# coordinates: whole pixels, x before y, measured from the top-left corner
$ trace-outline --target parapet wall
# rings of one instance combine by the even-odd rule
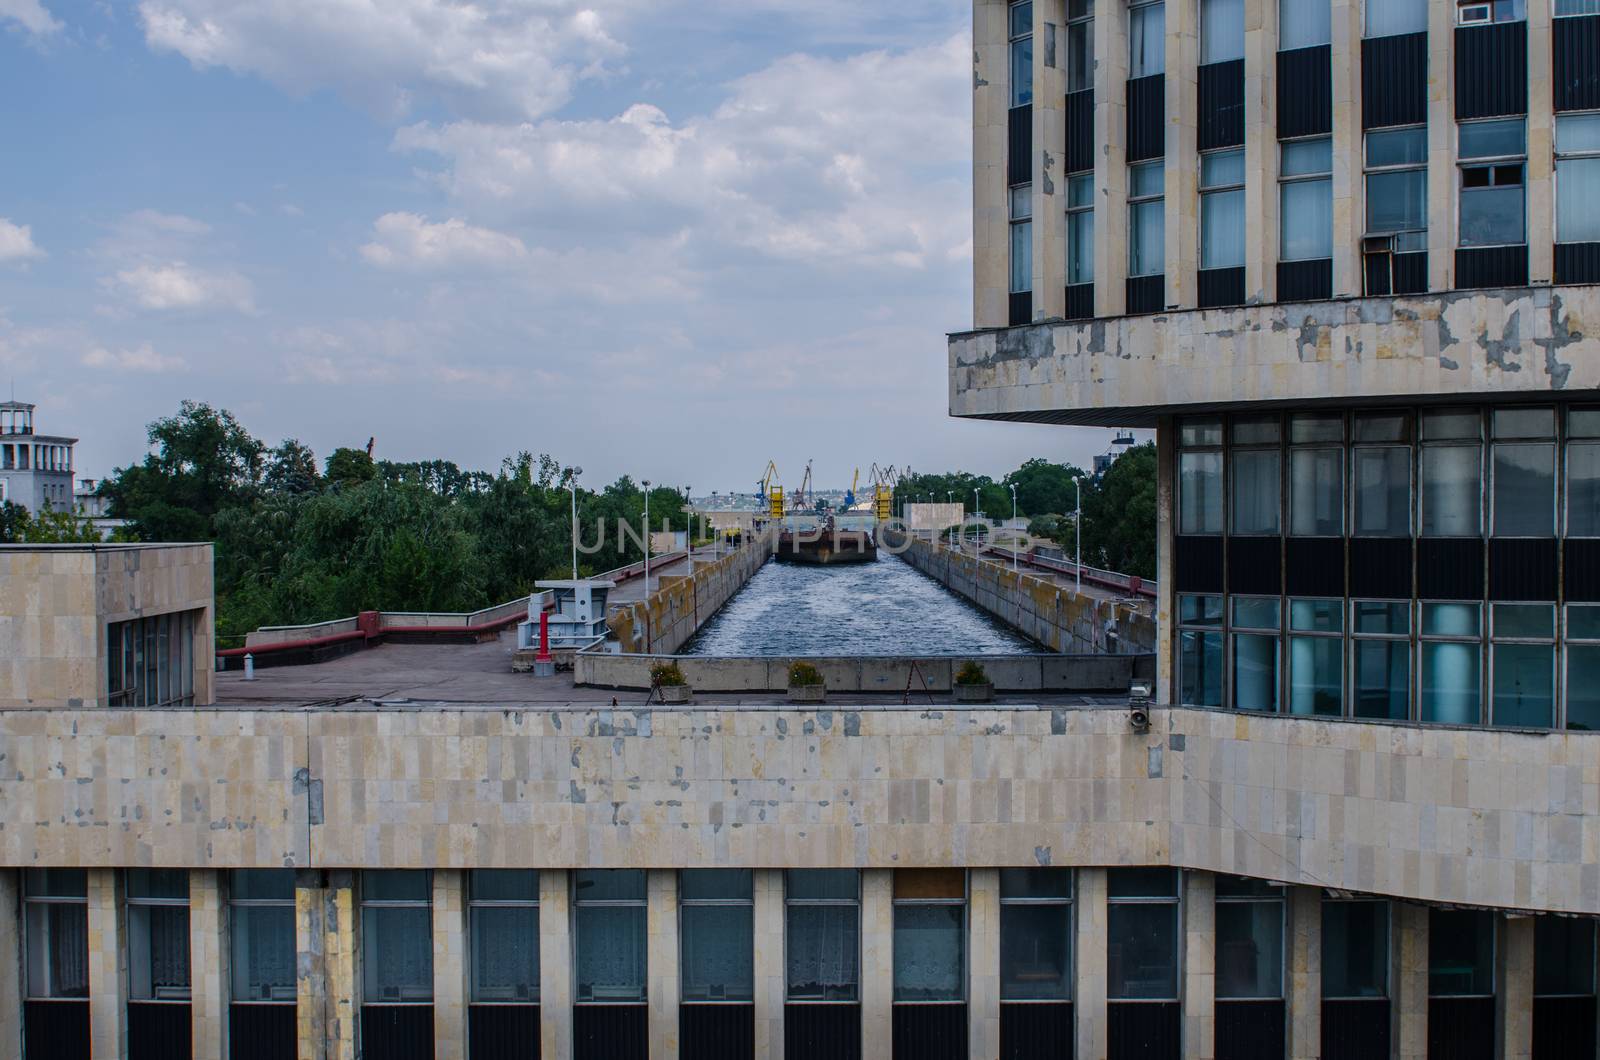
[[[1108,651],[1107,628],[1115,631],[1115,643],[1109,649],[1119,653],[1152,654],[1156,643],[1156,621],[1131,605],[1086,594],[1080,595],[1050,579],[1025,572],[1014,572],[1003,564],[983,561],[921,539],[912,539],[903,559],[953,592],[1053,650],[1067,655]]]
[[[771,551],[754,544],[736,550],[716,560],[696,560],[693,575],[660,577],[656,591],[645,600],[619,606],[609,615],[608,624],[624,654],[670,654],[679,650],[771,558]]]

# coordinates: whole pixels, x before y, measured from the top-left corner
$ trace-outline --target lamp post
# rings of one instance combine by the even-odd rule
[[[694,547],[694,515],[690,498],[692,487],[685,486],[685,505],[689,509],[686,538],[687,575],[692,578],[694,567],[693,551]]]
[[[1011,548],[1013,555],[1013,573],[1018,572],[1018,544],[1015,535],[1018,511],[1017,504],[1017,491],[1016,486],[1013,482],[1010,486],[1013,503],[1013,521],[1011,541]]]
[[[974,551],[974,557],[980,557],[982,546],[982,523],[975,528]],[[974,516],[982,519],[980,489],[974,487]]]
[[[578,579],[578,525],[576,499],[577,478],[582,474],[582,468],[574,466],[568,469],[567,475],[569,487],[571,491],[571,526],[572,530],[571,551],[571,567],[572,579],[575,583]]]
[[[644,491],[644,541],[643,545],[644,557],[644,580],[645,586],[644,595],[647,602],[650,594],[650,562],[651,540],[649,512],[649,503],[651,482],[647,480],[641,480]]]
[[[1082,475],[1074,478],[1076,492],[1075,545],[1076,593],[1081,596],[1082,575],[1081,556],[1081,485]]]

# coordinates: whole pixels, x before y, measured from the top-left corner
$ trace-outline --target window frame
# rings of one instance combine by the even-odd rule
[[[1553,406],[1533,405],[1529,406],[1500,406],[1492,410],[1487,430],[1486,489],[1488,537],[1506,540],[1547,540],[1557,537],[1562,527],[1561,499],[1562,457],[1563,445],[1560,435],[1561,419],[1560,410]],[[1551,465],[1551,480],[1548,534],[1501,533],[1499,512],[1500,504],[1499,487],[1501,474],[1497,459],[1500,448],[1528,448],[1537,446],[1548,448]],[[1510,434],[1501,435],[1498,419],[1501,413],[1507,411],[1530,411],[1547,410],[1552,414],[1549,434],[1523,436]]]
[[[1418,715],[1418,651],[1416,645],[1420,619],[1418,603],[1414,599],[1354,597],[1348,599],[1346,662],[1346,717],[1356,721],[1404,724],[1412,722]],[[1403,645],[1407,662],[1407,676],[1403,689],[1406,699],[1406,713],[1402,718],[1370,718],[1356,713],[1357,695],[1357,645],[1365,642],[1374,642]],[[1357,609],[1361,604],[1402,605],[1406,607],[1407,625],[1403,633],[1377,633],[1360,631],[1357,619]]]
[[[1228,595],[1224,593],[1179,593],[1179,619],[1177,625],[1177,659],[1175,664],[1178,706],[1189,709],[1229,709],[1228,667],[1227,603]],[[1215,644],[1215,662],[1220,672],[1217,676],[1218,703],[1204,704],[1183,702],[1186,684],[1184,666],[1184,638],[1185,633],[1199,638],[1201,646]],[[1215,601],[1217,608],[1215,620],[1208,618],[1202,603],[1201,619],[1184,618],[1184,603],[1190,599],[1200,601]]]
[[[1422,124],[1364,130],[1362,143],[1363,189],[1366,198],[1365,235],[1369,237],[1391,237],[1395,240],[1394,253],[1426,253],[1428,249],[1428,184],[1427,179],[1429,146],[1427,142],[1428,124]],[[1381,232],[1373,226],[1371,212],[1374,197],[1371,193],[1372,178],[1400,174],[1422,174],[1423,208],[1422,227]],[[1372,137],[1392,134],[1420,132],[1423,138],[1424,157],[1421,162],[1407,162],[1375,164],[1370,161]]]
[[[87,869],[56,870],[23,868],[18,870],[20,877],[21,923],[20,940],[22,1001],[27,1002],[68,1003],[87,1003],[90,998],[89,953],[87,920],[88,910],[88,892]],[[55,982],[59,976],[53,948],[46,949],[46,973],[51,979],[51,992],[36,989],[30,956],[32,948],[30,908],[47,906],[77,907],[82,909],[84,938],[83,960],[85,980],[82,995],[61,993]],[[83,874],[83,894],[65,894],[34,890],[28,883],[38,874],[61,871]],[[51,943],[47,938],[39,943],[49,948]]]
[[[1561,681],[1561,654],[1558,650],[1560,625],[1563,614],[1555,601],[1508,601],[1488,600],[1488,680],[1486,685],[1485,708],[1488,728],[1544,732],[1564,729],[1561,713],[1562,696]],[[1549,658],[1551,705],[1549,726],[1500,725],[1496,716],[1496,674],[1499,664],[1499,650],[1500,646],[1549,648]],[[1500,634],[1500,609],[1508,607],[1537,607],[1549,609],[1551,620],[1549,637],[1523,634]]]
[[[1474,27],[1515,22],[1525,22],[1527,19],[1526,0],[1457,0],[1456,11],[1456,24],[1460,27]],[[1473,18],[1469,13],[1488,8],[1488,18]],[[1501,17],[1503,11],[1509,13],[1511,17]]]
[[[1417,418],[1416,462],[1417,466],[1414,481],[1416,500],[1415,536],[1420,539],[1484,540],[1488,529],[1487,505],[1488,471],[1486,463],[1490,442],[1484,423],[1484,409],[1479,406],[1457,407],[1424,408]],[[1477,490],[1477,531],[1469,534],[1429,534],[1427,528],[1429,501],[1429,492],[1426,486],[1426,455],[1431,449],[1474,448],[1478,453]],[[1430,414],[1448,415],[1467,413],[1476,414],[1478,429],[1475,438],[1428,438],[1427,425]]]
[[[1073,4],[1069,2],[1066,9],[1065,32],[1067,65],[1066,72],[1066,90],[1069,95],[1080,91],[1092,91],[1094,86],[1094,36],[1093,32],[1094,10],[1093,0],[1087,0],[1080,12],[1073,14]],[[1073,41],[1081,33],[1086,43],[1087,70],[1075,69]]]
[[[1181,1004],[1184,992],[1186,947],[1185,943],[1186,921],[1184,897],[1185,885],[1185,873],[1181,868],[1164,869],[1171,873],[1174,880],[1173,893],[1169,895],[1114,896],[1108,882],[1106,898],[1107,932],[1106,943],[1107,981],[1106,1004]],[[1113,936],[1111,925],[1115,908],[1120,906],[1167,906],[1173,908],[1173,973],[1174,985],[1173,996],[1141,998],[1124,998],[1112,997],[1110,970],[1109,966]],[[1114,869],[1107,873],[1134,871],[1139,869]]]
[[[855,875],[855,894],[849,898],[795,898],[790,883],[790,874],[796,871],[817,871],[787,869],[784,876],[784,948],[785,952],[784,1005],[860,1005],[862,1000],[862,981],[864,945],[862,915],[862,894],[863,880],[860,870],[851,870]],[[795,907],[822,907],[849,908],[854,911],[856,927],[855,977],[850,998],[802,997],[794,995],[789,975],[788,961],[791,929],[790,910]]]
[[[1417,724],[1431,726],[1486,728],[1491,694],[1487,671],[1489,652],[1487,642],[1488,623],[1485,611],[1488,600],[1445,600],[1418,598],[1415,609],[1415,660],[1413,668],[1414,694],[1414,719]],[[1473,647],[1477,653],[1477,719],[1464,722],[1446,721],[1425,717],[1422,683],[1425,668],[1424,663],[1428,645],[1456,644]],[[1477,630],[1476,634],[1428,633],[1425,621],[1428,608],[1436,606],[1474,607],[1477,614]]]
[[[1278,993],[1274,996],[1252,997],[1240,997],[1224,995],[1221,990],[1222,977],[1219,970],[1214,968],[1216,988],[1214,1001],[1236,1003],[1287,1003],[1289,990],[1290,929],[1286,885],[1263,880],[1268,886],[1277,889],[1277,895],[1223,895],[1219,888],[1214,889],[1214,905],[1276,905],[1279,921]],[[1220,931],[1218,927],[1214,959],[1220,963],[1222,956]],[[1214,884],[1222,879],[1223,873],[1214,876]]]
[[[1280,263],[1292,263],[1328,260],[1334,251],[1331,227],[1334,161],[1332,157],[1332,135],[1325,132],[1313,135],[1279,140],[1278,188],[1279,192],[1279,227]],[[1292,186],[1322,182],[1327,188],[1330,223],[1327,238],[1329,253],[1311,257],[1291,258],[1282,256],[1282,248],[1288,245],[1287,232],[1284,226],[1288,223],[1290,211],[1286,209],[1285,197]],[[1330,158],[1327,170],[1310,173],[1284,174],[1283,158],[1286,148],[1323,141],[1329,144]]]
[[[678,901],[679,995],[679,1005],[712,1005],[753,1006],[755,1002],[754,941],[754,871],[727,868],[711,871],[732,872],[746,871],[749,875],[750,889],[746,898],[685,898],[682,885],[684,870],[677,871]],[[685,909],[745,909],[750,919],[752,945],[750,998],[691,998],[687,996],[686,976],[681,971],[688,963],[684,958],[683,949],[689,934],[684,916]]]
[[[1070,286],[1095,283],[1094,241],[1096,235],[1094,225],[1095,201],[1092,170],[1066,175],[1067,191],[1065,212],[1066,220],[1066,244],[1067,284]],[[1089,251],[1087,258],[1088,276],[1080,276],[1075,270],[1078,258],[1076,253],[1075,222],[1082,222],[1087,219]],[[1086,202],[1080,203],[1074,193],[1085,181],[1089,186],[1089,194]]]
[[[435,990],[432,973],[428,987],[428,995],[426,1001],[417,996],[407,997],[403,991],[397,999],[369,1000],[368,995],[370,969],[366,968],[365,951],[368,942],[365,936],[368,929],[366,913],[369,908],[378,911],[389,909],[425,909],[428,914],[429,965],[435,975],[437,970],[432,959],[432,937],[434,925],[433,906],[433,870],[363,870],[358,915],[362,939],[360,945],[363,958],[363,966],[360,999],[360,1007],[411,1007],[432,1006],[435,1002]],[[426,887],[426,897],[421,899],[375,899],[368,896],[366,882],[368,872],[417,871],[423,874]]]
[[[1349,690],[1346,682],[1347,660],[1352,654],[1348,647],[1346,599],[1341,597],[1284,596],[1287,613],[1283,675],[1288,687],[1288,693],[1279,712],[1287,716],[1307,718],[1343,718],[1349,715]],[[1338,643],[1340,652],[1338,664],[1335,668],[1339,689],[1337,710],[1333,714],[1301,713],[1296,711],[1294,701],[1296,688],[1294,644],[1302,640]],[[1295,605],[1300,603],[1330,604],[1340,624],[1336,630],[1297,629],[1294,620]]]
[[[1228,710],[1247,715],[1279,716],[1285,714],[1284,687],[1287,667],[1285,657],[1287,616],[1284,596],[1230,593],[1226,595],[1225,619],[1227,624],[1227,653],[1225,661],[1227,678],[1227,693],[1225,700]],[[1270,710],[1244,708],[1237,705],[1240,684],[1238,673],[1240,638],[1260,639],[1271,638],[1274,648],[1273,704]],[[1277,609],[1277,627],[1243,625],[1238,619],[1237,605],[1240,601],[1273,602]]]
[[[1385,955],[1380,967],[1384,968],[1384,992],[1376,996],[1348,995],[1322,993],[1317,1001],[1393,1002],[1395,945],[1394,902],[1387,898],[1353,894],[1347,895],[1333,895],[1325,892],[1322,897],[1323,908],[1330,904],[1347,905],[1365,904],[1370,905],[1380,905],[1384,907],[1385,936]]]
[[[902,898],[891,894],[890,924],[891,940],[898,931],[898,911],[903,908],[960,908],[960,927],[957,934],[961,948],[961,966],[958,977],[960,997],[951,999],[903,999],[898,996],[900,988],[897,965],[891,972],[891,1004],[895,1007],[916,1007],[966,1005],[971,996],[970,975],[971,960],[970,919],[971,872],[961,868],[962,894],[958,897],[930,897]],[[908,870],[894,870],[916,872],[925,870],[912,869]]]
[[[1004,869],[1000,876],[999,893],[1001,950],[999,995],[1001,1004],[1073,1004],[1076,998],[1077,948],[1077,875],[1070,867],[1053,870],[1062,872],[1067,883],[1065,896],[1023,896],[1007,897],[1004,886]],[[1059,908],[1064,910],[1066,921],[1066,954],[1067,972],[1065,985],[1066,998],[1006,998],[1005,931],[1004,924],[1007,908]]]
[[[1127,9],[1128,67],[1128,80],[1139,80],[1149,77],[1164,76],[1166,69],[1165,39],[1166,33],[1165,0],[1128,0]],[[1155,8],[1161,8],[1162,31],[1158,69],[1145,69],[1146,63],[1139,61],[1135,51],[1137,39],[1134,29],[1136,20],[1141,21],[1150,17],[1147,12]]]
[[[1158,158],[1128,164],[1129,175],[1127,203],[1128,217],[1128,277],[1134,279],[1147,278],[1165,275],[1166,268],[1165,251],[1165,212],[1166,184],[1165,177],[1166,167],[1164,158]],[[1156,271],[1137,271],[1136,260],[1139,253],[1139,230],[1135,220],[1141,208],[1158,204],[1163,220],[1163,237],[1161,249],[1161,267]],[[1134,184],[1134,170],[1160,170],[1162,177],[1160,193],[1135,194],[1133,190]]]
[[[1423,24],[1421,28],[1408,30],[1401,33],[1390,33],[1376,34],[1372,33],[1372,11],[1381,9],[1378,5],[1386,3],[1393,3],[1395,0],[1367,0],[1363,14],[1362,39],[1381,39],[1394,36],[1407,36],[1428,31],[1428,12],[1430,6],[1428,0],[1413,0],[1421,7],[1423,14]]]
[[[1280,28],[1280,37],[1278,45],[1278,52],[1305,50],[1309,48],[1330,46],[1332,42],[1331,23],[1331,3],[1327,0],[1278,0],[1278,24]],[[1284,8],[1290,5],[1307,3],[1314,4],[1328,9],[1328,32],[1325,39],[1308,44],[1298,44],[1292,48],[1283,48],[1282,41],[1281,28],[1286,20],[1283,14]]]
[[[481,870],[468,870],[466,874],[467,896],[467,939],[469,947],[468,970],[468,1004],[475,1006],[531,1006],[540,1004],[543,984],[540,963],[542,959],[543,942],[539,928],[540,892],[542,877],[538,870],[525,870],[534,872],[533,898],[483,898],[478,895],[476,873]],[[532,910],[534,921],[534,980],[532,993],[527,999],[491,999],[480,997],[479,955],[469,949],[478,937],[476,925],[480,910]]]
[[[233,941],[240,933],[239,927],[234,918],[235,909],[288,909],[291,914],[291,931],[296,903],[292,893],[289,898],[241,898],[232,884],[239,872],[248,870],[233,869],[228,872],[229,889],[227,898],[229,943],[229,1005],[264,1005],[287,1006],[295,1004],[297,997],[297,985],[291,980],[286,997],[254,998],[241,998],[233,980],[235,972],[232,949]],[[268,869],[263,871],[273,872],[294,870]]]
[[[185,898],[145,895],[135,895],[131,883],[131,873],[166,871],[157,869],[123,869],[123,901],[128,935],[122,946],[127,964],[128,986],[128,1002],[138,1004],[158,1004],[189,1005],[193,1002],[195,969],[189,930],[185,930],[183,940],[186,950],[190,950],[187,960],[188,985],[181,993],[173,987],[158,987],[152,982],[149,996],[139,996],[134,985],[137,977],[134,951],[139,932],[135,925],[135,910],[183,909],[186,929],[190,925],[192,889],[188,874],[184,870]],[[147,945],[152,932],[148,923],[145,928]],[[145,956],[153,962],[153,956],[147,952]]]
[[[1592,162],[1600,173],[1600,142],[1595,147],[1562,150],[1560,129],[1562,122],[1574,119],[1591,119],[1600,123],[1600,110],[1564,111],[1555,114],[1552,132],[1552,142],[1554,146],[1554,160],[1552,176],[1555,185],[1554,200],[1555,243],[1560,244],[1587,244],[1598,240],[1562,239],[1561,194],[1561,174],[1563,162]],[[1570,16],[1555,17],[1593,17],[1597,16]]]
[[[582,939],[579,914],[582,909],[638,909],[644,911],[646,932],[648,932],[649,881],[648,870],[585,870],[590,871],[639,871],[643,873],[644,893],[640,898],[612,899],[583,899],[578,896],[579,877],[582,871],[568,873],[569,885],[572,889],[571,905],[573,921],[572,939],[573,951],[573,1005],[578,1006],[641,1006],[650,1003],[648,944],[647,942],[638,998],[585,998],[580,995]]]
[[[1457,122],[1455,132],[1457,145],[1456,214],[1456,244],[1459,249],[1487,249],[1528,245],[1528,174],[1529,154],[1527,142],[1527,116],[1501,116]],[[1521,241],[1496,243],[1466,242],[1464,210],[1468,195],[1508,187],[1521,188]],[[1461,129],[1465,126],[1477,126],[1508,123],[1521,123],[1523,147],[1521,153],[1465,157],[1460,150]],[[1514,165],[1518,168],[1520,176],[1517,185],[1494,183],[1499,170]],[[1489,170],[1491,184],[1470,188],[1466,187],[1467,172]]]
[[[1032,46],[1034,37],[1032,11],[1033,0],[1009,0],[1006,12],[1007,24],[1009,109],[1032,105],[1034,99],[1033,78],[1036,73]],[[1019,46],[1025,43],[1029,46],[1027,63],[1029,75],[1028,84],[1020,92],[1016,77],[1019,61]],[[1026,33],[1012,33],[1016,12],[1025,5],[1029,10],[1028,29]]]
[[[1245,161],[1245,149],[1241,146],[1232,146],[1200,153],[1199,160],[1200,171],[1199,186],[1200,207],[1199,214],[1200,229],[1198,250],[1201,270],[1240,268],[1244,266],[1247,255],[1246,244],[1248,240],[1248,220],[1242,205],[1240,216],[1241,230],[1238,234],[1240,245],[1239,261],[1209,265],[1205,264],[1208,242],[1208,229],[1206,207],[1207,197],[1231,195],[1244,195],[1248,178]],[[1206,159],[1224,155],[1238,155],[1241,163],[1237,179],[1215,184],[1206,184]]]

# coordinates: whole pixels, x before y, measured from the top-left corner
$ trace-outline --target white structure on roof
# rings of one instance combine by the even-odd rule
[[[78,439],[36,434],[34,420],[35,405],[13,401],[0,402],[0,501],[9,501],[35,513],[43,511],[71,511],[74,499],[73,450]]]
[[[536,582],[536,588],[554,592],[554,608],[549,619],[550,647],[554,650],[571,650],[583,648],[607,636],[606,605],[609,592],[616,582],[580,579]],[[529,620],[518,625],[518,649],[538,647],[542,596],[537,595],[530,600]]]

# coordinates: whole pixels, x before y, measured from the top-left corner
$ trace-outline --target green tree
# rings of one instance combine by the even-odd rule
[[[42,511],[26,518],[18,541],[28,544],[64,544],[99,543],[104,540],[103,534],[89,519],[80,517],[70,511]]]
[[[322,485],[314,452],[296,439],[287,439],[268,455],[263,485],[268,492],[298,495],[314,492]]]
[[[1001,484],[1007,487],[1016,486],[1018,506],[1022,515],[1033,516],[1074,512],[1076,503],[1075,478],[1088,476],[1081,469],[1069,464],[1052,463],[1041,458],[1035,458],[1027,461],[1003,479]]]
[[[334,450],[327,460],[325,478],[330,485],[345,487],[369,481],[377,477],[377,467],[372,458],[365,450],[345,447],[341,447]]]
[[[1151,579],[1156,578],[1157,478],[1158,461],[1154,442],[1128,449],[1102,476],[1093,491],[1084,491],[1084,555],[1086,563],[1107,569]]]
[[[111,516],[130,520],[136,537],[146,541],[211,540],[216,516],[224,509],[247,502],[261,485],[265,448],[229,412],[188,400],[182,402],[178,415],[151,423],[147,436],[153,451],[139,464],[117,470],[100,487],[109,502]]]
[[[0,544],[17,543],[24,541],[23,535],[29,522],[29,516],[26,509],[10,501],[0,501]]]

